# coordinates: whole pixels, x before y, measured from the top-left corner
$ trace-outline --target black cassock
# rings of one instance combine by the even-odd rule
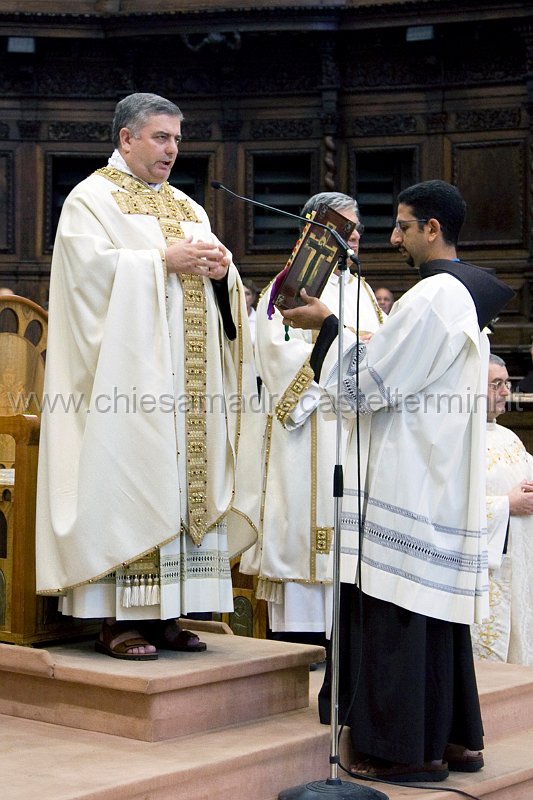
[[[475,675],[469,626],[426,617],[361,593],[355,585],[341,583],[339,625],[339,724],[350,725],[352,745],[357,752],[405,764],[418,764],[442,758],[447,743],[455,743],[476,751],[483,748],[483,730]],[[328,659],[324,682],[319,694],[319,710],[321,723],[330,723],[330,663]],[[357,692],[352,703],[352,694],[357,685]]]

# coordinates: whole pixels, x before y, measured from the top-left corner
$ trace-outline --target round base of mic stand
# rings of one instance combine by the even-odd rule
[[[278,796],[279,800],[321,800],[321,798],[332,798],[332,800],[388,800],[387,796],[374,788],[370,787],[361,786],[357,784],[336,779],[328,779],[326,780],[313,782],[282,791]]]

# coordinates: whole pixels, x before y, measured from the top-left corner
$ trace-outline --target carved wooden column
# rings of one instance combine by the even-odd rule
[[[340,84],[340,74],[334,43],[329,38],[321,43],[322,82],[321,87],[321,109],[319,116],[322,128],[323,160],[323,177],[322,182],[324,190],[333,191],[338,190],[338,178],[337,174],[338,162],[337,144],[338,126],[338,92]]]

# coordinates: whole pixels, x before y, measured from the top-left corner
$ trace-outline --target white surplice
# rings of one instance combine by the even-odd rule
[[[269,601],[269,620],[272,631],[322,632],[328,629],[329,616],[326,595],[330,582],[327,571],[334,519],[333,476],[336,451],[336,423],[333,417],[327,417],[318,409],[305,413],[296,426],[291,415],[298,400],[298,393],[312,381],[309,360],[316,337],[310,330],[290,329],[287,341],[281,313],[276,309],[271,320],[267,314],[270,291],[268,286],[257,306],[255,351],[257,368],[263,382],[263,401],[270,410],[264,445],[264,475],[262,513],[258,543],[241,557],[241,571],[259,576],[257,595]],[[374,332],[384,317],[368,284],[362,279],[359,306],[359,324],[362,331]],[[344,288],[344,323],[355,331],[357,322],[357,279],[348,273]],[[332,273],[320,299],[338,315],[339,297],[339,277]],[[346,437],[352,423],[346,423],[344,433]]]
[[[50,319],[39,459],[37,522],[37,590],[43,594],[66,594],[63,610],[78,616],[157,617],[167,618],[194,611],[225,611],[233,609],[229,556],[245,549],[256,539],[260,474],[251,453],[263,427],[249,400],[256,395],[255,373],[242,283],[233,263],[227,273],[231,310],[238,334],[234,342],[227,339],[211,282],[205,278],[188,285],[174,274],[167,276],[162,253],[168,244],[190,235],[196,241],[217,242],[204,209],[182,192],[166,184],[155,189],[110,166],[88,177],[71,192],[63,207],[53,254],[49,307]],[[141,586],[129,587],[127,570],[140,559]],[[187,407],[198,386],[202,387],[204,405]],[[194,511],[195,541],[191,537],[191,507]]]
[[[510,515],[508,493],[523,480],[533,481],[533,458],[526,450],[522,442],[514,432],[495,422],[488,422],[487,428],[487,521],[489,547],[490,609],[489,618],[480,624],[472,625],[472,643],[475,657],[495,661],[533,665],[533,517]],[[502,552],[507,539],[506,553]]]
[[[352,419],[358,408],[363,428],[370,420],[370,441],[367,470],[363,465],[362,506],[364,521],[361,588],[367,594],[415,612],[451,622],[470,623],[484,619],[488,610],[488,587],[485,494],[485,444],[488,343],[486,333],[480,333],[474,303],[467,289],[453,275],[442,274],[424,278],[395,303],[387,320],[365,347],[346,332],[346,348],[343,363],[343,412]],[[359,529],[356,447],[348,447],[342,512],[341,581],[357,582]],[[337,353],[333,344],[322,369],[323,383],[335,401],[337,382]],[[356,366],[359,361],[359,390],[356,386]]]

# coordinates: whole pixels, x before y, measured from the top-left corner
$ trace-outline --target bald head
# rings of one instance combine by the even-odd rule
[[[389,313],[394,302],[394,296],[391,290],[385,287],[379,287],[375,292],[375,296],[379,306],[381,310],[388,314]]]

